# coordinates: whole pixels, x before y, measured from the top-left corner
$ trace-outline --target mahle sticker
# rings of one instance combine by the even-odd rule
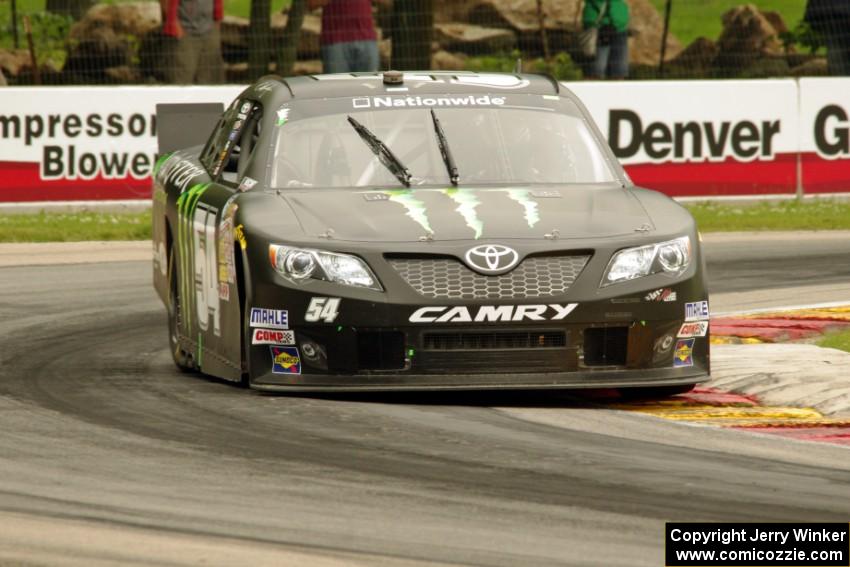
[[[685,321],[694,321],[707,320],[709,317],[709,306],[708,301],[700,301],[698,302],[690,302],[685,304]]]
[[[288,310],[283,310],[260,308],[252,308],[250,318],[250,327],[266,327],[278,329],[288,329]]]
[[[678,333],[678,337],[682,338],[699,337],[705,337],[709,328],[709,321],[697,321],[695,322],[687,322],[682,325]]]

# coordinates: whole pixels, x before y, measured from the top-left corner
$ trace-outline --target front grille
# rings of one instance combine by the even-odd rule
[[[501,299],[546,297],[560,295],[566,292],[574,282],[588,261],[590,255],[562,255],[558,256],[539,256],[527,258],[511,272],[499,275],[483,275],[473,271],[454,258],[389,258],[389,263],[413,289],[423,296],[438,299]]]
[[[566,347],[566,335],[564,331],[529,332],[521,331],[512,331],[508,332],[457,332],[423,333],[423,350],[489,350],[556,348]]]

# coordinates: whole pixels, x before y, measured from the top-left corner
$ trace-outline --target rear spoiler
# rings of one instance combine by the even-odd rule
[[[156,123],[158,148],[157,155],[160,156],[178,150],[205,144],[222,115],[224,108],[223,103],[190,103],[168,104],[156,104]]]

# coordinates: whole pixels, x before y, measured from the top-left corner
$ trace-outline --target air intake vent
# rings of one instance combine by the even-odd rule
[[[435,351],[468,350],[495,350],[528,349],[562,348],[566,346],[566,335],[564,331],[527,332],[523,331],[498,332],[451,332],[423,333],[423,349]]]
[[[599,328],[586,328],[584,334],[584,363],[588,366],[621,366],[626,365],[629,328],[625,327],[601,327]]]

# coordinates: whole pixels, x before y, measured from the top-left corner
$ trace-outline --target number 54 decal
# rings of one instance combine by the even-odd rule
[[[335,298],[313,297],[309,304],[304,319],[308,322],[323,322],[330,323],[334,322],[337,317],[340,300],[339,298]]]

